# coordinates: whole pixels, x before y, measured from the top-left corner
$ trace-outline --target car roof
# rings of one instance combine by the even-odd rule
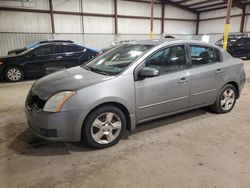
[[[135,41],[127,43],[128,44],[137,44],[150,45],[157,46],[163,44],[184,44],[182,43],[189,44],[194,44],[198,45],[207,46],[215,48],[219,48],[217,46],[213,44],[207,43],[197,40],[183,40],[171,38],[165,38],[163,39],[146,40]]]

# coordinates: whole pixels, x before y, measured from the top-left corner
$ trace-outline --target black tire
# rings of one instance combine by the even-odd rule
[[[24,79],[24,72],[20,67],[16,66],[10,66],[6,68],[4,72],[4,77],[7,82],[18,82]],[[9,74],[10,71],[16,71],[16,75],[17,74],[19,75],[15,77],[13,76],[12,78]]]
[[[103,106],[99,108],[90,113],[85,120],[82,131],[82,140],[89,146],[93,148],[98,149],[109,147],[114,145],[118,143],[124,133],[126,129],[126,118],[123,112],[118,108],[114,106]],[[95,140],[92,135],[92,125],[96,119],[106,113],[113,113],[120,118],[121,125],[120,132],[119,132],[117,137],[112,141],[108,143],[99,143],[96,141]],[[102,130],[100,128],[98,132]],[[105,119],[104,123],[106,121]],[[105,134],[104,137],[106,137]],[[104,126],[103,124],[102,127]]]
[[[237,93],[236,89],[233,85],[229,84],[228,84],[224,86],[221,90],[215,102],[211,107],[214,112],[219,113],[221,114],[230,112],[233,108],[236,102],[237,97]],[[223,99],[223,95],[226,90],[232,90],[234,93],[234,100],[232,104],[231,102],[231,107],[228,109],[223,109],[222,101]]]

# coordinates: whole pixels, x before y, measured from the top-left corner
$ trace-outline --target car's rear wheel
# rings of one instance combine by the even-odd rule
[[[237,96],[237,94],[236,90],[234,86],[230,84],[226,84],[228,85],[224,86],[212,107],[213,110],[218,113],[226,113],[230,112],[233,108],[235,104]]]
[[[12,67],[7,67],[4,73],[5,80],[9,82],[17,82],[23,80],[24,76],[24,72],[20,67],[14,66],[10,66]]]
[[[97,109],[90,113],[86,119],[84,124],[82,136],[84,141],[91,147],[99,149],[99,148],[103,148],[111,146],[117,143],[120,139],[125,130],[126,126],[126,119],[124,114],[119,108],[112,106],[104,106]]]

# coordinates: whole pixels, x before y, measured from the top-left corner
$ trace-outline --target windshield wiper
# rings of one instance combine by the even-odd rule
[[[100,70],[96,69],[92,67],[84,67],[85,69],[93,72],[105,75],[109,75],[109,74]]]

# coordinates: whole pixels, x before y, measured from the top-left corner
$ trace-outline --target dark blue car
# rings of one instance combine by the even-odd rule
[[[46,43],[40,44],[28,49],[21,53],[15,56],[8,56],[0,58],[0,73],[6,81],[12,82],[16,82],[20,81],[25,78],[41,77],[47,74],[49,70],[58,70],[71,67],[76,66],[83,64],[101,53],[100,49],[87,48],[87,47],[67,42],[55,42],[51,43]]]

